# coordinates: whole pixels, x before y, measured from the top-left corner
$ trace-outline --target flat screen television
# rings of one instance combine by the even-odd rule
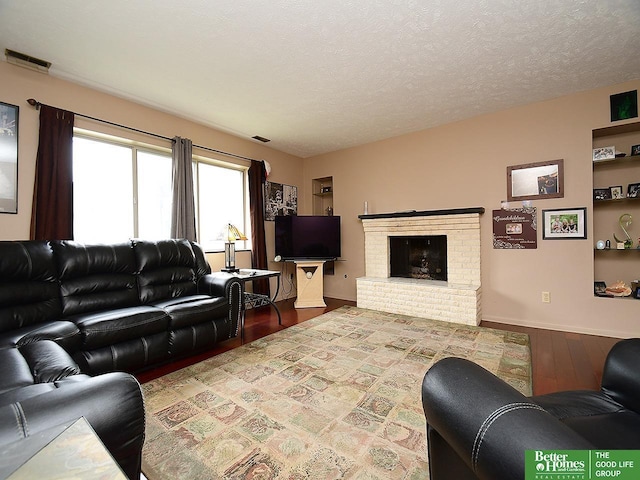
[[[341,256],[340,216],[275,216],[275,254],[284,260],[299,259],[336,259]]]

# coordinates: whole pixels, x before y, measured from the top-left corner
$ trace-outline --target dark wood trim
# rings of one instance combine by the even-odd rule
[[[395,218],[430,216],[435,216],[473,214],[483,214],[485,211],[484,207],[474,207],[472,208],[446,209],[438,210],[421,211],[411,210],[396,212],[377,214],[373,214],[359,215],[358,218],[364,220],[374,219]]]

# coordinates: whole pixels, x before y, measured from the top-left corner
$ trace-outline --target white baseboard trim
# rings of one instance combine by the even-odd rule
[[[499,317],[483,316],[482,321],[534,328],[541,329],[591,335],[615,338],[628,338],[631,336],[616,330],[584,328],[574,325],[568,325],[550,324],[542,322],[534,322],[523,320],[509,318],[509,319]]]

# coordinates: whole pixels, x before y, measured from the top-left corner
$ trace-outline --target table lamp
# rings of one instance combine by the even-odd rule
[[[225,242],[225,268],[222,269],[222,271],[229,272],[238,272],[239,270],[235,265],[235,242],[238,240],[247,240],[246,236],[238,230],[238,228],[233,225],[229,223],[227,227],[228,231],[227,242]]]

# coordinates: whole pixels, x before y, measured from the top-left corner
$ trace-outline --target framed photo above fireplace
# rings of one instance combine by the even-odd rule
[[[552,239],[587,239],[586,224],[586,207],[562,209],[542,210],[543,232],[543,239],[547,240]]]
[[[564,188],[563,159],[512,166],[507,166],[507,201],[533,200],[564,197]]]

